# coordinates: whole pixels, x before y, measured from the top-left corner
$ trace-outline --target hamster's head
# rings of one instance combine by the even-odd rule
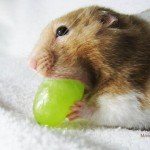
[[[91,87],[95,87],[102,78],[107,78],[113,72],[108,63],[106,57],[110,57],[110,47],[112,47],[115,40],[113,37],[116,33],[115,27],[118,26],[118,22],[117,13],[114,12],[108,9],[102,8],[97,6],[88,7],[79,9],[57,19],[48,24],[41,34],[40,38],[33,51],[34,63],[36,60],[36,69],[39,73],[43,74],[43,68],[47,68],[43,76],[52,77],[60,77],[71,78],[80,80],[84,82]],[[42,67],[39,65],[44,64]]]

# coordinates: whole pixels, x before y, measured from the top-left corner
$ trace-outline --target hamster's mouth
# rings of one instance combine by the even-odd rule
[[[82,61],[79,68],[81,69],[72,69],[75,71],[69,71],[69,73],[66,71],[65,73],[64,71],[60,72],[56,72],[56,71],[52,73],[47,77],[49,78],[55,78],[59,79],[62,78],[69,79],[78,80],[84,84],[87,92],[91,89],[95,88],[98,82],[97,74],[93,67],[90,65],[92,64],[86,63],[85,60],[83,64]],[[57,69],[60,70],[62,69],[55,68],[57,71]]]
[[[79,80],[81,82],[85,85],[86,90],[89,90],[90,88],[90,84],[91,84],[89,80],[89,78],[88,78],[86,73],[84,74],[82,74],[82,76],[79,74],[76,73],[72,74],[53,74],[49,76],[49,78],[53,78],[56,79],[54,78],[59,79],[61,78],[62,80],[62,78],[67,79]]]

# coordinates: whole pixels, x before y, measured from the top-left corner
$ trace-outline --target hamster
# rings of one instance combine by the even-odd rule
[[[127,15],[118,13],[110,9],[97,6],[91,6],[89,7],[81,8],[65,15],[53,21],[45,27],[32,53],[30,61],[30,66],[45,77],[52,78],[67,78],[79,80],[87,86],[82,101],[75,103],[67,117],[71,120],[79,118],[85,119],[94,124],[99,126],[116,127],[120,127],[132,129],[150,129],[150,24],[147,22],[133,15]]]

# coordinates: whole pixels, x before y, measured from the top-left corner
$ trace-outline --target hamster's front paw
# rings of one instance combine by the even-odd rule
[[[53,65],[54,59],[52,53],[51,53],[47,51],[44,51],[36,55],[36,57],[31,58],[30,61],[30,66],[31,68],[36,70],[36,71],[42,75],[47,77],[47,75],[48,77],[51,71],[51,69]]]
[[[94,107],[90,106],[87,105],[86,102],[82,101],[78,101],[80,102],[76,102],[72,108],[71,106],[71,113],[67,115],[67,118],[71,121],[76,119],[79,118],[87,119],[87,118],[91,117],[94,111]]]

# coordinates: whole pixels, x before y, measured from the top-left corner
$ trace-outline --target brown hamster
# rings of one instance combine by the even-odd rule
[[[135,16],[122,14],[116,12],[110,9],[104,8],[97,6],[89,6],[91,7],[82,8],[74,11],[64,16],[52,21],[43,31],[39,40],[33,51],[30,63],[32,68],[33,68],[46,77],[69,78],[76,79],[84,82],[87,88],[83,100],[75,104],[72,108],[72,112],[67,116],[71,121],[79,117],[87,119],[97,125],[116,127],[118,126],[127,128],[144,129],[150,128],[150,27],[149,23]]]

